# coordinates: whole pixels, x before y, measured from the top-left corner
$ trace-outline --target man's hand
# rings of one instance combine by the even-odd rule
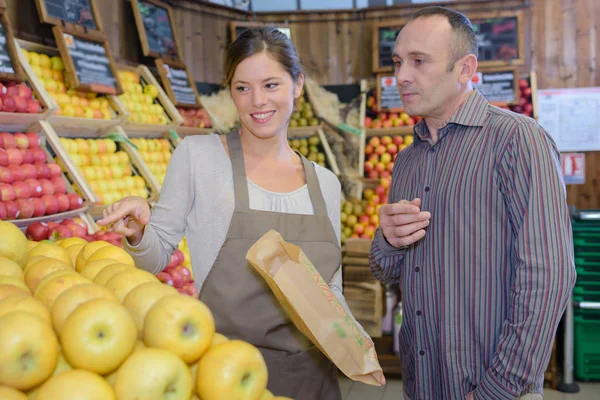
[[[431,214],[428,212],[420,212],[421,200],[418,198],[410,202],[406,200],[402,200],[397,203],[383,205],[380,209],[380,227],[384,236],[390,245],[398,248],[412,244],[425,237],[425,229],[429,224]]]

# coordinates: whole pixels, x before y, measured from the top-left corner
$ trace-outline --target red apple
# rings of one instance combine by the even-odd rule
[[[397,153],[398,151],[398,147],[396,144],[392,143],[391,143],[387,145],[386,150],[388,154],[393,155]]]
[[[184,282],[184,278],[180,272],[176,270],[172,269],[169,273],[173,282],[173,286],[176,288],[180,288],[182,287]]]
[[[36,217],[40,217],[46,215],[46,205],[44,201],[40,198],[32,198],[31,201],[34,208],[34,212],[33,216]]]
[[[161,272],[156,275],[156,276],[159,280],[165,284],[170,285],[168,286],[173,286],[173,281],[170,275],[165,272]]]
[[[6,132],[2,132],[1,134],[0,132],[0,147],[4,148],[5,149],[16,148],[16,141],[14,137],[11,133]]]
[[[18,95],[27,99],[31,99],[33,95],[31,88],[24,83],[21,83],[16,86]]]
[[[372,145],[368,144],[365,147],[365,154],[368,155],[372,154],[374,150],[374,147]]]
[[[356,223],[358,224],[354,225],[354,233],[358,235],[362,235],[364,231],[364,225],[360,223]]]
[[[522,95],[527,98],[531,98],[532,91],[531,88],[527,87],[522,90]]]
[[[20,150],[22,158],[22,164],[33,164],[34,160],[33,154],[31,150],[27,149],[23,150]]]
[[[177,266],[173,269],[177,271],[183,276],[184,280],[184,283],[190,282],[192,279],[190,270],[189,270],[185,267],[183,265],[179,265]]]
[[[34,213],[34,208],[32,203],[28,199],[18,198],[16,201],[17,205],[19,208],[19,214],[18,218],[21,219],[27,219],[32,217]]]
[[[13,96],[17,96],[18,94],[18,90],[16,86],[16,84],[12,84],[15,82],[10,82],[6,84],[7,89],[6,94],[6,95]]]
[[[88,228],[88,224],[81,218],[80,217],[76,217],[71,220],[71,221],[85,229],[87,233]],[[120,240],[122,236],[117,233],[113,232],[107,232],[109,238],[111,239],[115,239]]]
[[[28,99],[25,98],[20,96],[16,96],[12,97],[14,98],[16,105],[16,112],[19,113],[26,113],[28,109]]]
[[[519,87],[522,91],[525,87],[526,89],[529,85],[526,79],[519,79]]]
[[[35,164],[36,163],[46,163],[47,157],[46,153],[40,148],[34,148],[30,150],[33,154]]]
[[[378,162],[375,166],[375,170],[380,173],[385,170],[385,164],[382,162]]]
[[[36,176],[34,176],[34,178],[41,179],[50,179],[51,177],[51,172],[49,166],[46,164],[37,164],[33,167],[36,169]]]
[[[31,196],[31,191],[30,186],[26,183],[22,181],[18,181],[13,183],[13,188],[15,192],[17,198],[25,199],[29,199]]]
[[[410,117],[406,122],[408,126],[413,126],[417,123],[416,122],[414,117]]]
[[[380,138],[376,136],[374,136],[369,140],[369,144],[375,148],[380,145]]]
[[[69,210],[75,210],[81,208],[83,203],[83,199],[78,196],[78,195],[74,193],[69,193],[71,194],[67,194],[70,203]]]
[[[525,113],[531,115],[533,112],[533,105],[530,103],[526,104],[523,109]]]
[[[370,217],[368,215],[364,214],[358,218],[358,223],[362,224],[363,225],[367,225],[369,223],[370,219]]]
[[[66,194],[67,192],[67,186],[64,179],[61,177],[54,177],[50,179],[50,181],[54,188],[54,194]]]
[[[386,151],[386,147],[382,145],[378,145],[375,149],[375,152],[377,155],[381,155],[385,153]]]
[[[9,165],[8,156],[6,150],[2,148],[0,148],[0,166],[7,166]]]
[[[371,204],[375,206],[381,203],[381,197],[378,195],[373,195],[369,201]]]
[[[26,179],[25,176],[24,172],[21,166],[15,165],[9,165],[7,168],[10,170],[13,176],[13,182],[22,181]]]
[[[0,166],[0,183],[11,183],[14,181],[14,177],[12,172],[11,169],[3,166]]]
[[[370,161],[374,164],[378,163],[379,161],[379,155],[378,155],[374,153],[370,155],[369,154],[368,161]]]
[[[36,179],[38,176],[37,167],[32,164],[22,164],[19,168],[21,169],[23,177],[23,180],[30,179]]]
[[[381,197],[385,196],[386,190],[386,188],[385,187],[381,185],[377,185],[375,189],[375,194]]]
[[[7,218],[7,211],[5,206],[1,201],[0,204],[0,221],[8,219]]]
[[[6,219],[9,220],[14,220],[18,218],[19,216],[19,208],[16,202],[14,201],[5,201],[3,202],[7,212],[7,216]]]
[[[58,240],[64,239],[66,238],[73,237],[71,230],[67,227],[63,225],[59,225],[54,228],[50,230],[50,237],[52,237]]]
[[[372,118],[368,117],[365,117],[364,124],[365,128],[371,128],[373,124],[373,122]]]
[[[62,213],[68,210],[69,210],[70,205],[70,201],[68,196],[66,195],[68,194],[59,194],[59,195],[55,197],[57,201],[58,207],[58,212]]]
[[[27,105],[26,112],[32,114],[36,114],[41,112],[41,107],[39,103],[35,100],[34,99],[30,99],[27,101]]]
[[[374,169],[375,170],[370,171],[367,176],[370,179],[377,179],[379,177],[379,173],[378,171]]]
[[[54,193],[54,186],[50,180],[46,179],[39,179],[39,181],[42,186],[42,194],[45,195],[53,195]]]
[[[33,132],[27,132],[26,135],[28,137],[29,141],[29,148],[35,148],[40,147],[41,143],[41,139],[37,133]]]
[[[46,208],[45,213],[47,215],[53,215],[58,213],[61,212],[60,209],[58,200],[57,196],[49,195],[44,195],[40,198],[44,203]]]
[[[184,284],[181,289],[182,289],[185,294],[190,296],[193,297],[198,297],[198,289],[197,289],[194,281],[192,281]]]
[[[0,200],[5,202],[8,201],[12,201],[16,199],[16,193],[13,186],[11,184],[1,183],[0,186]]]
[[[7,88],[4,84],[0,83],[0,96],[1,96],[7,93]]]
[[[380,173],[380,177],[385,178],[386,178],[390,177],[391,173],[390,171],[386,169],[387,170],[385,170]]]
[[[391,162],[390,162],[386,165],[386,169],[388,172],[392,172],[393,171],[394,163],[392,160]]]
[[[50,221],[48,222],[47,223],[50,230],[51,230],[58,226],[59,225],[61,225],[55,221]]]
[[[49,163],[47,164],[46,164],[50,170],[51,177],[61,177],[62,173],[62,171],[60,167],[57,163]]]
[[[27,239],[35,241],[39,241],[48,239],[50,230],[47,223],[43,222],[36,222],[29,225],[26,230],[25,234],[26,234]]]
[[[26,179],[25,182],[26,183],[30,186],[31,192],[31,197],[41,197],[43,194],[43,189],[41,183],[36,179]]]
[[[177,258],[173,255],[172,255],[169,262],[165,267],[165,271],[169,271],[176,266],[177,266]]]
[[[402,136],[398,135],[399,136],[394,136],[392,139],[394,144],[397,146],[401,145],[404,141],[404,140]]]
[[[178,249],[176,249],[173,254],[177,259],[178,260],[176,265],[182,265],[184,261],[185,257],[183,253]]]
[[[373,163],[369,161],[366,161],[364,164],[364,170],[367,174],[368,173],[374,169]]]
[[[382,123],[383,128],[389,129],[393,127],[393,121],[390,119],[383,121],[383,125]]]
[[[372,128],[374,129],[378,129],[382,128],[383,124],[383,121],[379,119],[377,119],[373,121],[373,125]]]
[[[9,164],[14,165],[21,165],[23,161],[23,156],[21,152],[21,150],[14,148],[10,148],[6,150],[8,157]]]
[[[29,148],[29,138],[23,133],[19,132],[14,134],[15,141],[16,143],[16,147],[20,149],[25,149]]]
[[[3,103],[3,107],[2,111],[7,112],[15,112],[17,109],[17,104],[15,99],[13,96],[6,94],[2,99]]]
[[[82,237],[87,235],[87,229],[83,228],[82,226],[75,223],[72,224],[68,226],[68,228],[71,232],[74,237]]]
[[[387,113],[382,112],[382,113],[379,114],[379,118],[383,121],[385,121],[389,119],[389,117]]]

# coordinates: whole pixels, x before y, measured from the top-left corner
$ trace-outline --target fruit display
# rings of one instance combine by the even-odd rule
[[[318,164],[326,168],[326,157],[321,144],[321,140],[318,134],[316,133],[311,136],[307,138],[288,139],[289,144],[292,149],[293,150],[298,152],[304,156],[310,161],[316,162]]]
[[[28,241],[25,235],[13,224],[0,221],[0,352],[3,356],[3,366],[0,370],[0,393],[22,394],[37,400],[64,400],[76,398],[97,398],[105,400],[161,399],[184,400],[194,399],[213,400],[221,399],[240,400],[272,398],[266,388],[269,372],[258,348],[239,340],[230,340],[216,332],[214,319],[208,307],[196,298],[180,294],[173,288],[163,284],[153,275],[135,267],[133,260],[125,251],[104,241],[85,243],[75,238],[64,239],[57,243]]]
[[[136,124],[147,124],[164,125],[168,124],[170,120],[162,106],[157,99],[159,92],[158,88],[152,84],[145,83],[136,72],[121,69],[118,73],[124,90],[124,94],[120,95],[119,98],[129,113],[128,122]]]
[[[39,102],[34,96],[32,89],[25,83],[21,83],[17,84],[13,82],[0,83],[0,111],[12,113],[23,113],[36,114],[42,112],[42,107]]]
[[[378,183],[374,189],[368,188],[363,191],[363,200],[354,198],[341,202],[341,238],[343,244],[346,238],[355,238],[372,239],[376,229],[379,225],[379,210],[382,205],[387,204],[391,179],[391,177],[380,178]]]
[[[48,93],[51,98],[57,103],[58,109],[54,114],[69,117],[75,117],[80,118],[112,120],[114,115],[108,97],[94,93],[78,91],[71,88],[70,89],[62,58],[59,56],[50,56],[46,54],[29,51],[23,49],[22,51],[36,76]]]
[[[177,109],[180,114],[184,120],[183,127],[202,128],[211,128],[211,123],[210,118],[207,112],[204,108],[196,108],[198,109],[190,108],[186,108],[178,107]]]
[[[122,247],[122,236],[114,232],[100,230],[94,233],[89,233],[90,230],[88,224],[81,218],[77,217],[75,218],[68,218],[61,221],[35,222],[29,225],[26,229],[25,233],[28,240],[37,242],[47,240],[58,243],[63,239],[74,238],[78,238],[82,239],[86,242],[105,241],[117,247]]]
[[[508,107],[512,111],[518,113],[523,114],[529,117],[533,117],[532,91],[529,79],[521,78],[519,81],[519,86],[520,92],[519,103]]]
[[[165,139],[132,138],[130,139],[133,144],[137,146],[140,156],[160,185],[162,186],[169,161],[171,157],[171,147],[169,141]]]
[[[384,128],[388,129],[406,126],[413,126],[420,121],[421,118],[417,116],[411,116],[404,112],[387,112],[377,109],[377,100],[375,91],[371,91],[367,96],[366,113],[364,124],[366,129],[379,129]]]
[[[119,150],[118,144],[114,140],[106,138],[97,139],[71,138],[60,137],[60,143],[74,164],[79,170],[102,205],[109,205],[127,196],[134,195],[147,199],[149,195],[145,180],[140,176],[134,175],[129,156],[126,152]]]
[[[394,136],[374,136],[369,138],[365,147],[365,156],[364,171],[365,177],[372,179],[387,178],[391,176],[394,164],[397,154],[413,142],[413,135],[396,135]]]
[[[76,193],[68,193],[67,182],[59,165],[53,162],[47,162],[47,153],[42,147],[41,137],[35,132],[19,133],[0,132],[0,220],[6,220],[25,219],[50,215],[81,208],[84,200]]]
[[[316,117],[312,106],[309,101],[307,97],[304,89],[303,89],[300,96],[295,100],[295,106],[289,124],[290,128],[311,126],[315,126],[319,125],[319,121]]]

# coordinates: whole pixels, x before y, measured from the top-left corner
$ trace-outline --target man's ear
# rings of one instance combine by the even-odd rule
[[[304,83],[304,75],[301,73],[300,73],[295,83],[294,94],[294,98],[299,98],[302,92],[302,90]]]
[[[460,71],[459,76],[459,81],[464,84],[468,83],[472,79],[476,72],[478,67],[478,64],[476,56],[472,54],[467,54],[469,55],[463,57],[459,62],[459,67]]]

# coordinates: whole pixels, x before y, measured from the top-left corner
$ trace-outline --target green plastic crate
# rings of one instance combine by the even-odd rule
[[[600,296],[600,282],[580,281],[578,280],[575,285],[573,289],[573,295],[582,297],[586,301],[594,301],[589,299],[593,296],[595,297]]]
[[[600,380],[600,310],[590,310],[582,309],[580,310],[575,310],[574,323],[574,358],[575,376],[581,380]]]
[[[600,280],[600,261],[591,261],[583,257],[575,256],[575,264],[577,275],[577,280],[587,280],[588,277],[592,280]]]

